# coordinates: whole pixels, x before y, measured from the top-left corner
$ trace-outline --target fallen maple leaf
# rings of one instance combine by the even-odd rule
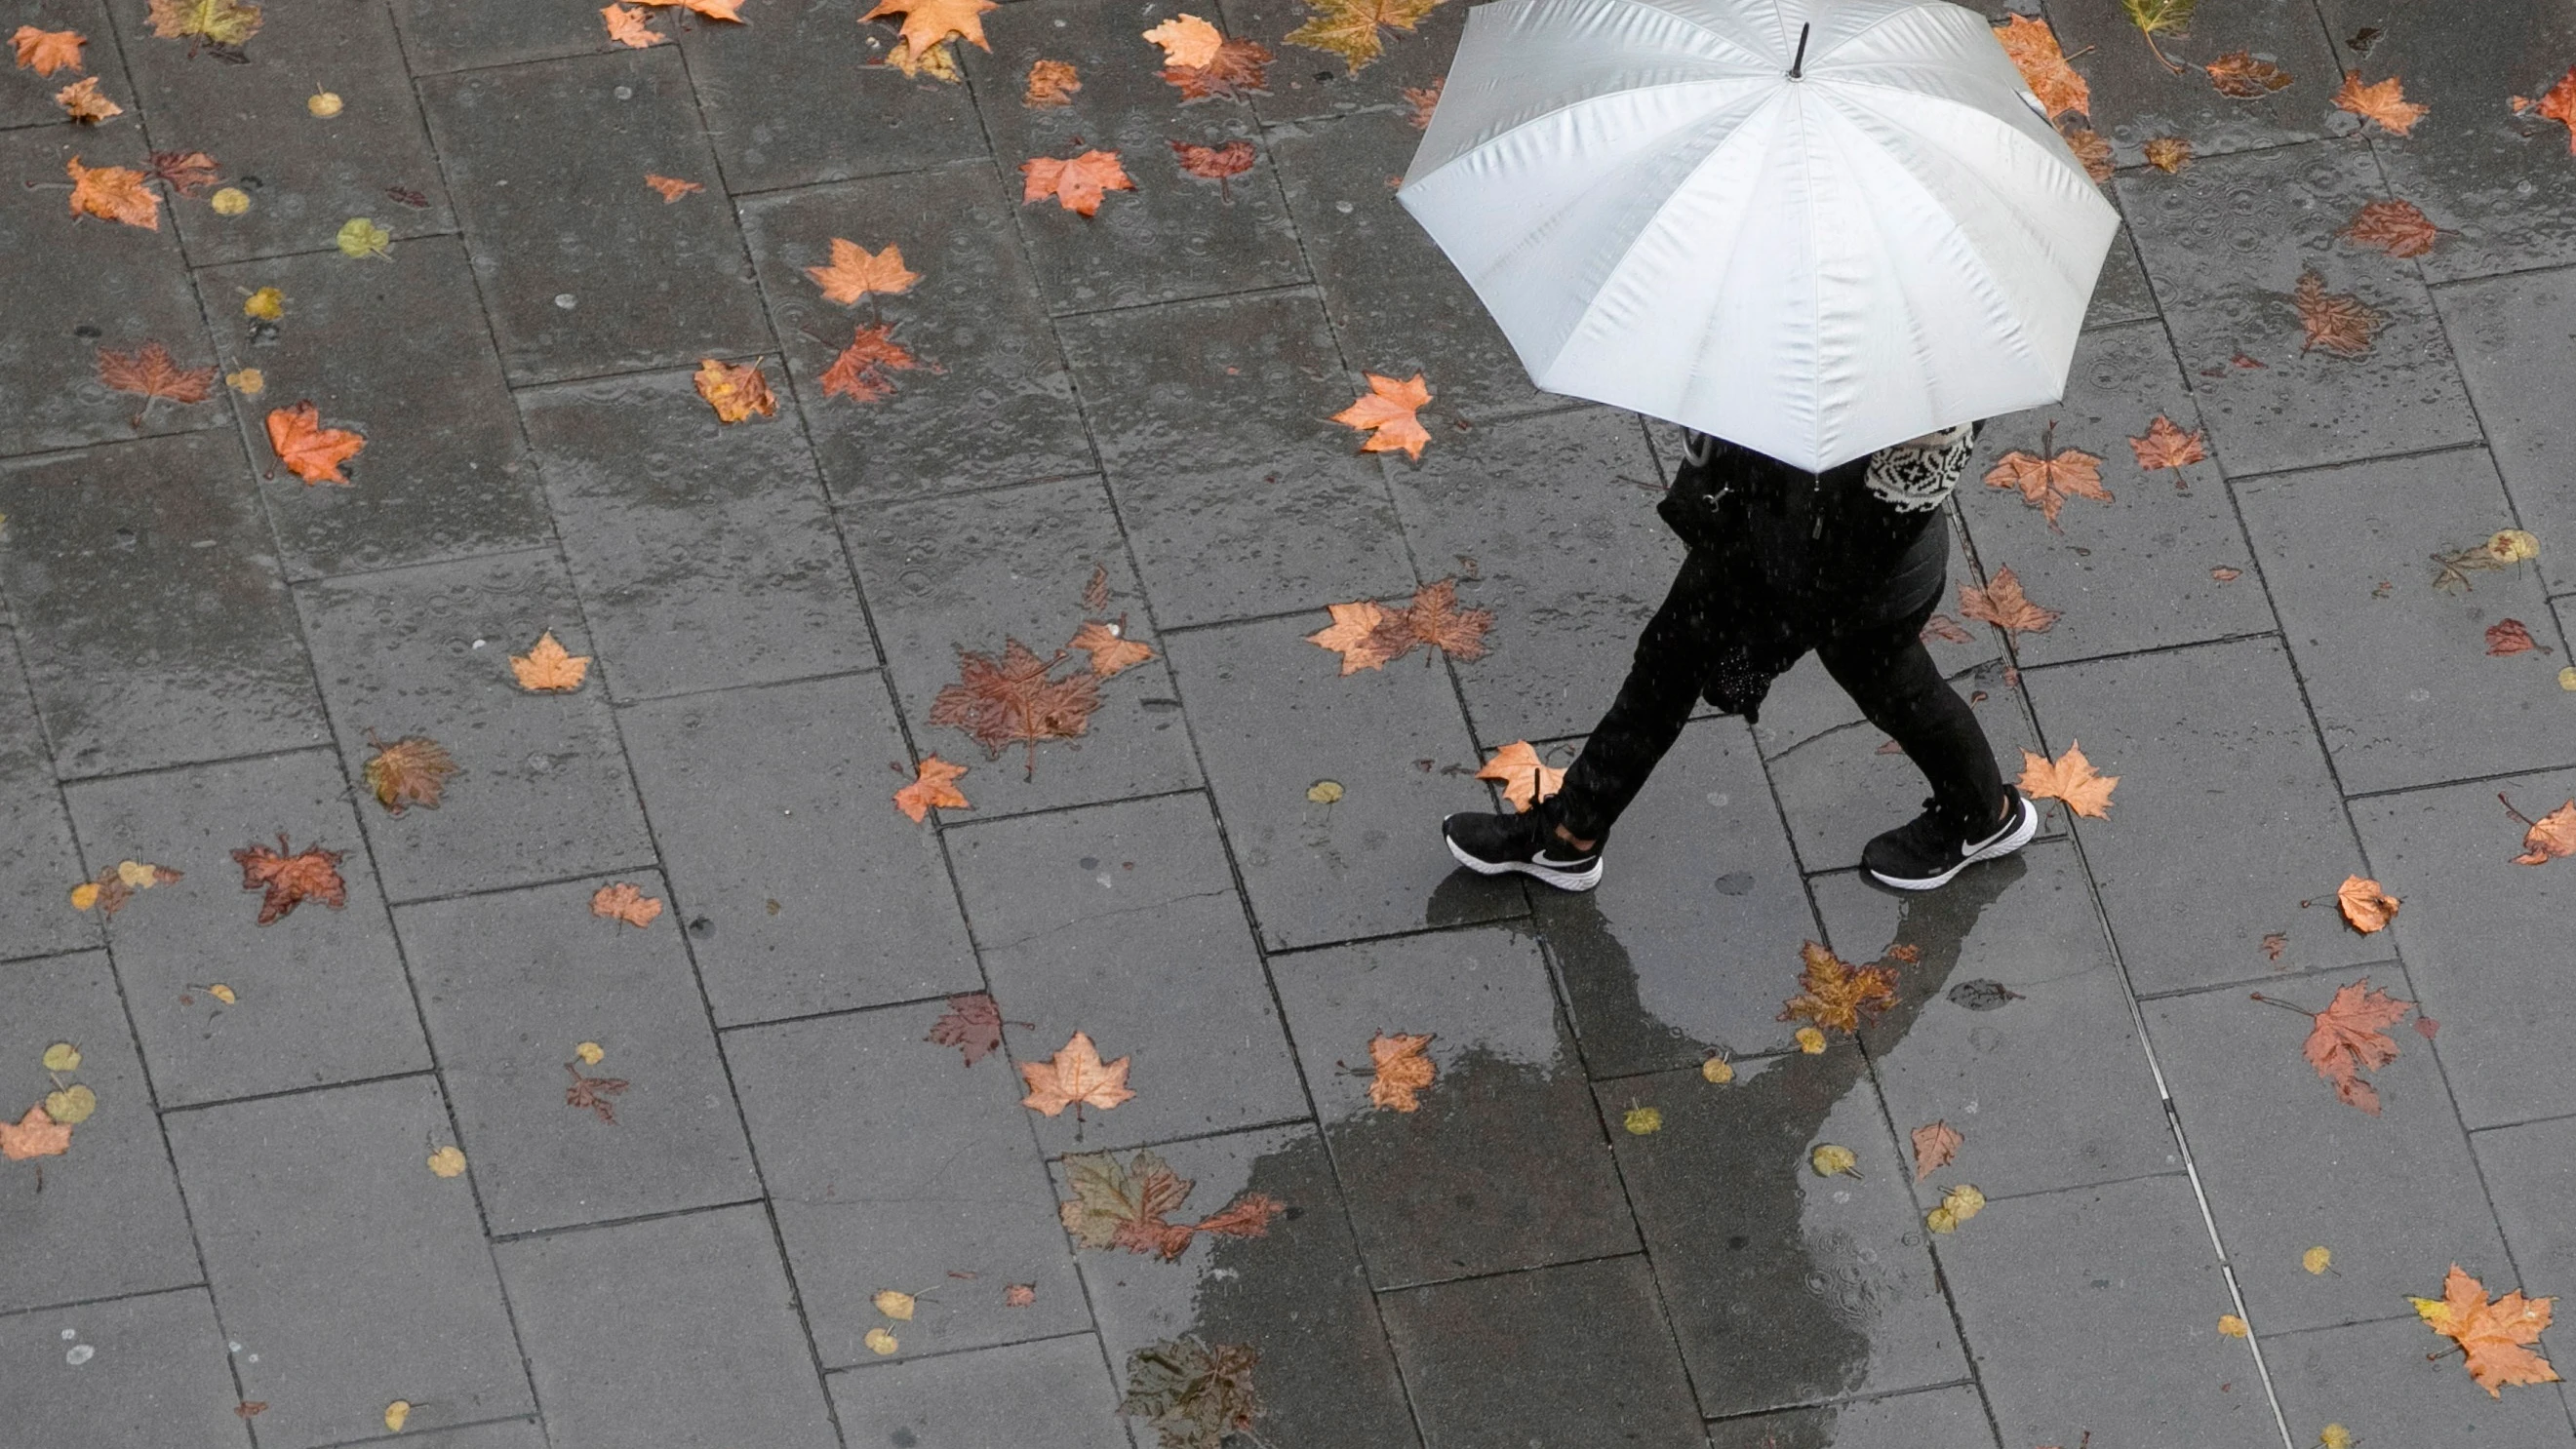
[[[1961,613],[1966,618],[1992,623],[2009,631],[2045,633],[2061,616],[2060,612],[2037,605],[2026,598],[2017,577],[2008,565],[1997,569],[1986,587],[1981,589],[1965,584],[1958,585]]]
[[[1353,75],[1381,56],[1385,45],[1379,31],[1389,28],[1409,33],[1441,0],[1306,0],[1313,17],[1284,37],[1285,41],[1342,57]]]
[[[1076,1030],[1069,1042],[1045,1063],[1024,1063],[1018,1068],[1030,1090],[1022,1104],[1051,1117],[1059,1116],[1068,1105],[1089,1105],[1108,1111],[1136,1095],[1125,1086],[1132,1058],[1126,1057],[1104,1064],[1088,1034]]]
[[[2384,928],[2399,911],[2400,903],[2396,898],[2387,896],[2375,880],[2354,875],[2349,877],[2338,887],[2336,899],[2343,915],[2356,931],[2369,934]]]
[[[2060,134],[2093,181],[2100,183],[2109,181],[2115,172],[2113,149],[2109,141],[2093,129],[2071,126],[2061,120],[2057,126]]]
[[[1222,189],[1231,178],[1250,170],[1256,159],[1256,151],[1249,141],[1237,140],[1215,147],[1179,142],[1169,142],[1182,172],[1194,177],[1217,181]]]
[[[2222,55],[2202,68],[2214,87],[2221,95],[2240,100],[2259,99],[2292,85],[2293,77],[2273,63],[2256,59],[2246,49]]]
[[[935,1044],[960,1048],[964,1064],[969,1067],[1001,1046],[1003,1019],[999,1017],[997,1001],[988,993],[980,991],[949,996],[947,1002],[948,1010],[937,1019],[925,1040]]]
[[[1370,601],[1327,605],[1334,624],[1306,637],[1308,641],[1342,654],[1341,673],[1346,675],[1364,668],[1377,668],[1421,645],[1439,648],[1464,661],[1483,655],[1482,637],[1493,622],[1489,610],[1456,607],[1454,579],[1445,579],[1418,589],[1412,603],[1402,610],[1388,610]]]
[[[1952,643],[1972,643],[1973,636],[1958,623],[1944,614],[1936,613],[1929,617],[1919,633],[1919,637],[1927,643],[1936,640]]]
[[[216,376],[216,368],[185,369],[178,366],[166,347],[158,342],[148,342],[133,353],[122,353],[103,348],[97,349],[97,371],[100,382],[115,391],[145,396],[147,413],[152,400],[166,399],[183,405],[203,402],[210,396]]]
[[[1193,1337],[1161,1341],[1130,1353],[1125,1391],[1118,1406],[1121,1415],[1140,1419],[1154,1429],[1162,1449],[1221,1449],[1222,1441],[1235,1430],[1249,1430],[1261,1410],[1249,1378],[1258,1361],[1257,1353],[1247,1346],[1219,1344],[1212,1348]]]
[[[923,758],[917,766],[917,779],[895,792],[893,799],[900,810],[916,823],[923,821],[930,807],[965,809],[971,804],[952,783],[967,772],[967,767],[945,761],[934,753]]]
[[[591,899],[590,908],[593,916],[620,921],[638,929],[646,927],[663,913],[664,904],[661,900],[645,896],[636,885],[626,882],[618,882],[598,888]]]
[[[831,263],[803,269],[819,285],[826,300],[848,306],[868,294],[896,295],[910,290],[921,278],[921,274],[907,270],[898,246],[890,244],[875,254],[845,238],[831,238]]]
[[[1403,87],[1401,93],[1407,107],[1405,118],[1408,124],[1418,130],[1427,130],[1445,85],[1445,75],[1435,79],[1428,88]]]
[[[2551,1325],[2553,1297],[2527,1298],[2518,1290],[2489,1302],[2485,1285],[2453,1263],[2447,1273],[2443,1299],[2409,1298],[2423,1321],[2436,1333],[2453,1339],[2465,1353],[2465,1365],[2475,1382],[2499,1399],[2501,1387],[2559,1381],[2560,1377],[2543,1357],[2527,1348]]]
[[[728,425],[744,421],[754,415],[776,416],[777,404],[757,358],[752,364],[730,365],[713,358],[703,358],[693,380],[697,391],[716,413],[721,424]]]
[[[141,171],[116,166],[85,167],[76,155],[66,161],[66,171],[74,183],[68,206],[75,217],[85,214],[146,229],[158,230],[159,197],[144,187],[145,177]]]
[[[929,57],[946,55],[937,48],[951,36],[959,36],[989,53],[991,47],[983,32],[981,14],[999,7],[995,0],[881,0],[859,19],[863,22],[900,14],[904,16],[897,48],[889,54],[888,62],[910,74],[919,68],[928,67],[945,79],[953,78],[954,62],[944,64]]]
[[[1527,813],[1537,802],[1553,796],[1561,787],[1566,771],[1546,765],[1527,741],[1514,741],[1502,747],[1478,769],[1474,778],[1502,783],[1504,797],[1516,812]]]
[[[2368,85],[2361,84],[2357,72],[2347,75],[2333,99],[2334,106],[2376,123],[2392,134],[2406,137],[2414,124],[2427,114],[2429,107],[2403,100],[2401,81],[2394,76]]]
[[[1235,98],[1248,94],[1266,94],[1266,68],[1274,54],[1261,43],[1244,39],[1226,39],[1204,65],[1168,65],[1161,73],[1163,80],[1179,89],[1184,103],[1219,97]]]
[[[1003,1298],[1004,1306],[1010,1308],[1025,1308],[1033,1305],[1036,1298],[1034,1284],[1008,1284]]]
[[[0,1159],[21,1160],[66,1154],[72,1131],[71,1126],[55,1124],[40,1105],[31,1107],[15,1125],[0,1120]]]
[[[2534,113],[2546,119],[2556,120],[2569,129],[2569,151],[2576,154],[2576,67],[2572,67],[2530,109]]]
[[[2188,165],[2194,154],[2190,140],[2176,136],[2151,137],[2142,144],[2142,156],[2146,163],[2168,174],[2176,173]]]
[[[356,431],[321,427],[317,407],[307,399],[288,408],[274,409],[266,415],[265,428],[273,449],[289,471],[310,485],[324,482],[353,487],[340,465],[363,451],[367,440]]]
[[[2393,998],[2386,991],[2371,988],[2367,977],[2338,989],[2325,1011],[2311,1014],[2311,1029],[2301,1051],[2320,1077],[2332,1083],[2339,1099],[2375,1116],[2382,1106],[2375,1088],[2358,1074],[2364,1070],[2377,1070],[2398,1058],[2397,1044],[2381,1029],[2401,1021],[2415,1003]],[[2254,999],[2288,1006],[2274,998],[2253,992]]]
[[[64,109],[74,123],[94,124],[123,113],[124,108],[99,92],[100,77],[89,76],[64,87],[53,97]]]
[[[1265,1236],[1271,1220],[1287,1211],[1286,1205],[1264,1193],[1247,1191],[1217,1213],[1193,1225],[1195,1231],[1228,1237],[1253,1238]]]
[[[1109,1154],[1079,1154],[1064,1158],[1067,1180],[1075,1195],[1059,1203],[1059,1220],[1081,1246],[1098,1250],[1122,1248],[1137,1254],[1157,1254],[1166,1261],[1177,1260],[1193,1235],[1191,1227],[1169,1223],[1167,1214],[1179,1210],[1194,1184],[1178,1177],[1156,1153],[1140,1150],[1125,1168]]]
[[[363,766],[363,779],[390,815],[400,816],[412,803],[433,809],[439,806],[444,784],[459,769],[442,745],[427,737],[407,736],[387,744],[369,737],[377,752]]]
[[[2505,656],[2528,651],[2540,647],[2522,622],[2516,619],[2505,618],[2489,626],[2485,631],[2486,653],[2491,656]]]
[[[1345,676],[1364,668],[1381,668],[1391,657],[1391,643],[1384,631],[1389,616],[1383,608],[1370,600],[1326,605],[1333,624],[1306,637],[1307,641],[1342,655],[1340,673]]]
[[[1068,648],[1084,650],[1089,656],[1092,673],[1098,678],[1107,678],[1154,658],[1156,654],[1151,647],[1127,638],[1125,634],[1126,616],[1122,615],[1115,623],[1087,619],[1069,643]]]
[[[86,42],[84,36],[74,31],[42,31],[31,25],[22,25],[10,36],[16,50],[16,63],[19,68],[32,70],[39,76],[49,76],[62,69],[84,70],[81,51]]]
[[[1003,746],[1014,741],[1027,744],[1029,768],[1033,773],[1036,744],[1042,740],[1078,738],[1087,731],[1089,716],[1100,706],[1097,677],[1086,670],[1058,680],[1050,672],[1068,656],[1062,650],[1052,659],[1042,660],[1014,638],[1008,638],[1000,659],[960,649],[960,681],[944,687],[933,700],[929,722],[963,729],[984,748],[989,759],[998,758]]]
[[[1873,1016],[1896,1002],[1894,969],[1880,964],[1853,968],[1820,943],[1809,941],[1802,943],[1801,993],[1787,1000],[1777,1020],[1805,1020],[1818,1027],[1857,1033],[1865,1016]]]
[[[1913,1129],[1911,1140],[1916,1162],[1915,1178],[1919,1183],[1937,1169],[1952,1163],[1964,1136],[1941,1120]]]
[[[891,338],[895,324],[882,322],[855,329],[853,340],[819,376],[824,396],[842,395],[861,403],[878,401],[894,394],[895,387],[887,372],[916,369],[922,365],[909,350]]]
[[[592,1111],[605,1123],[614,1125],[615,1121],[612,1099],[627,1090],[630,1084],[624,1079],[584,1076],[575,1063],[568,1062],[564,1065],[574,1082],[566,1090],[565,1099],[568,1106]]]
[[[1032,63],[1023,97],[1023,104],[1034,109],[1070,106],[1072,94],[1081,90],[1076,66],[1061,60],[1042,59]]]
[[[669,37],[653,31],[646,25],[644,12],[618,3],[611,3],[600,10],[610,38],[631,48],[644,48],[668,42]]]
[[[2367,202],[2338,234],[2360,245],[2375,247],[2394,257],[2415,257],[2431,252],[2439,230],[2415,204],[2401,199]]]
[[[1064,209],[1088,218],[1095,215],[1107,191],[1133,191],[1134,184],[1124,171],[1117,152],[1093,149],[1070,158],[1031,158],[1019,167],[1024,177],[1023,204],[1054,197]]]
[[[2017,783],[2023,793],[2034,798],[2053,798],[2063,801],[2074,814],[2106,819],[2111,795],[2121,777],[2099,775],[2076,743],[2071,740],[2068,749],[2054,761],[2025,749],[2023,770]]]
[[[2544,864],[2549,859],[2576,854],[2576,799],[2571,799],[2559,808],[2548,812],[2538,820],[2529,820],[2515,811],[2516,818],[2525,820],[2528,828],[2523,843],[2523,854],[2514,858],[2514,863],[2527,866]],[[2500,792],[2499,798],[2510,812],[2514,808]]]
[[[2027,505],[2041,510],[2052,529],[2058,529],[2058,515],[2067,497],[2081,497],[2108,504],[2116,499],[2100,482],[2101,457],[2071,448],[2040,457],[2017,449],[2008,452],[1983,476],[1988,488],[2017,488]],[[2043,454],[2050,444],[2043,441]]]
[[[2307,337],[2301,351],[2321,346],[2334,354],[2350,357],[2365,354],[2383,320],[2381,314],[2363,304],[2354,293],[2326,293],[2322,275],[2312,266],[2301,273],[2292,298]]]
[[[291,853],[286,834],[280,832],[276,851],[260,844],[231,851],[231,857],[243,870],[243,889],[265,891],[256,924],[265,927],[285,917],[306,900],[317,901],[335,912],[345,907],[346,885],[337,868],[344,854],[317,846]]]
[[[2191,464],[2205,461],[2204,432],[2198,429],[2187,434],[2160,412],[2151,423],[2145,435],[2127,438],[2141,470],[2173,469],[2177,471]]]
[[[2013,14],[2003,26],[1995,28],[1995,37],[2051,118],[2070,111],[2089,117],[2089,85],[2070,67],[2049,22]]]
[[[579,689],[593,656],[572,656],[547,629],[526,655],[510,655],[508,661],[521,688],[533,692],[568,692]]]
[[[656,7],[682,7],[707,19],[738,24],[745,24],[738,12],[742,0],[632,0],[632,3]]]
[[[1402,382],[1373,373],[1365,374],[1371,390],[1331,420],[1370,435],[1360,449],[1364,452],[1402,451],[1417,462],[1431,437],[1416,416],[1417,410],[1428,403],[1431,396],[1422,373],[1418,372],[1410,379]]]
[[[158,150],[148,152],[146,174],[148,180],[163,182],[183,196],[191,196],[221,181],[217,164],[210,155],[201,151]]]
[[[261,23],[261,8],[231,0],[150,0],[148,15],[154,34],[162,38],[197,37],[215,46],[235,49],[257,33]]]
[[[1437,1066],[1424,1052],[1434,1038],[1432,1034],[1374,1033],[1368,1044],[1373,1074],[1368,1096],[1374,1106],[1408,1114],[1419,1109],[1417,1093],[1431,1086],[1436,1076]]]
[[[1207,65],[1223,42],[1224,36],[1212,23],[1200,17],[1184,13],[1169,19],[1142,33],[1142,38],[1162,48],[1166,65],[1198,67]]]
[[[684,180],[648,173],[644,178],[645,184],[662,196],[666,204],[673,203],[687,195],[705,190],[703,183]]]

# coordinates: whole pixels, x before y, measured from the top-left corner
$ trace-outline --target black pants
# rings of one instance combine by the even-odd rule
[[[1700,694],[1716,642],[1739,626],[1714,575],[1719,563],[1694,549],[1664,602],[1639,639],[1631,672],[1551,801],[1560,824],[1578,840],[1600,838],[1639,792],[1655,765],[1677,739]],[[1992,834],[2005,800],[2002,781],[1989,743],[1967,703],[1943,680],[1919,636],[1938,596],[1891,622],[1820,632],[1813,647],[1822,664],[1873,724],[1893,738],[1928,779],[1937,810],[1968,840]]]

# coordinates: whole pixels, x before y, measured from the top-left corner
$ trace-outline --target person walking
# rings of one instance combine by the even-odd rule
[[[1522,873],[1567,891],[1590,891],[1602,878],[1603,850],[1613,824],[1678,737],[1696,700],[1753,721],[1773,680],[1811,650],[1869,720],[1899,744],[1933,789],[1920,816],[1869,841],[1861,860],[1873,878],[1890,887],[1921,891],[1946,884],[1968,865],[2018,852],[2037,832],[2038,810],[2001,776],[1989,743],[1968,705],[1941,677],[1919,636],[1945,589],[1947,542],[1939,511],[1966,466],[1982,422],[1957,424],[1815,474],[1705,434],[1687,432],[1684,458],[1658,512],[1690,548],[1669,594],[1640,637],[1630,673],[1556,792],[1520,814],[1458,813],[1443,820],[1443,833],[1457,862],[1481,874]]]

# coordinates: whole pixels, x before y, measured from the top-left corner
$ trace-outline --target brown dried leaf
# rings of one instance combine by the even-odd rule
[[[53,99],[63,108],[71,121],[81,124],[94,124],[123,113],[124,108],[99,92],[101,77],[88,76],[57,91]]]
[[[2407,136],[2413,125],[2428,113],[2429,107],[2403,100],[2401,81],[2395,76],[2365,86],[2356,72],[2348,75],[2332,100],[2335,106],[2375,123],[2394,135]]]
[[[18,68],[31,70],[40,77],[50,76],[61,69],[84,70],[81,52],[86,37],[75,31],[42,31],[31,25],[22,25],[11,36]]]
[[[727,364],[715,358],[703,358],[693,380],[699,395],[710,405],[723,425],[743,422],[755,414],[766,417],[777,415],[777,402],[765,379],[760,360],[741,365]]]
[[[1436,78],[1428,88],[1403,87],[1401,93],[1407,107],[1405,119],[1416,130],[1427,130],[1445,85],[1445,75]]]
[[[2074,814],[2107,819],[2107,808],[2120,777],[2100,775],[2081,751],[2078,742],[2071,741],[2066,751],[2055,760],[2024,750],[2024,768],[2016,784],[2024,794],[2036,798],[2053,798],[2063,801]]]
[[[368,759],[363,768],[364,781],[390,814],[400,816],[412,803],[433,809],[439,806],[444,784],[459,769],[442,745],[427,737],[408,736],[389,743],[374,742],[377,753]]]
[[[1038,741],[1077,738],[1086,733],[1090,716],[1100,705],[1097,678],[1086,670],[1057,680],[1050,671],[1069,656],[1063,651],[1044,661],[1012,637],[999,659],[960,649],[960,681],[943,688],[933,701],[930,722],[964,729],[994,759],[1009,742],[1026,743],[1032,771]]]
[[[2109,182],[2115,171],[2113,150],[2109,141],[2090,128],[2076,126],[2061,120],[2058,124],[2059,133],[2092,180],[2098,183]]]
[[[1502,785],[1504,797],[1517,812],[1527,813],[1537,802],[1555,795],[1562,786],[1566,770],[1546,765],[1527,741],[1514,741],[1502,747],[1478,769],[1474,778],[1498,782]]]
[[[705,189],[702,183],[648,173],[644,178],[645,185],[661,195],[666,204],[673,203],[690,194],[701,192]]]
[[[2528,651],[2540,647],[2522,622],[2517,619],[2505,618],[2489,626],[2485,631],[2486,653],[2491,656],[2506,656]]]
[[[181,195],[191,196],[220,182],[217,164],[210,155],[201,151],[157,150],[148,153],[146,173],[147,179],[167,184]]]
[[[572,656],[547,629],[526,655],[509,655],[509,663],[520,686],[532,692],[567,692],[578,689],[583,682],[592,656]]]
[[[2089,85],[2068,64],[2057,38],[2047,21],[2014,15],[1995,31],[1996,39],[2021,72],[2026,83],[2051,117],[2070,111],[2089,116]]]
[[[2399,899],[2386,895],[2376,880],[2351,875],[2337,889],[2337,902],[2346,920],[2357,931],[2363,934],[2374,933],[2386,927],[2400,909]]]
[[[2400,199],[2367,202],[2338,234],[2358,244],[2377,248],[2394,257],[2415,257],[2431,252],[2439,230],[2414,203]]]
[[[1222,183],[1252,168],[1257,156],[1253,145],[1245,140],[1237,140],[1215,147],[1179,142],[1169,142],[1180,168],[1185,174]]]
[[[1076,67],[1067,61],[1041,59],[1033,63],[1027,78],[1023,99],[1024,105],[1033,108],[1048,108],[1070,106],[1072,94],[1082,90]]]
[[[934,753],[923,758],[918,764],[916,780],[895,792],[893,799],[901,811],[916,823],[923,821],[930,807],[962,809],[971,808],[970,803],[953,783],[967,771],[967,767],[946,761]]]
[[[1918,1182],[1927,1178],[1931,1173],[1952,1162],[1963,1139],[1962,1134],[1948,1126],[1945,1121],[1936,1121],[1913,1130],[1911,1138],[1916,1164],[1915,1177]]]
[[[1249,39],[1225,39],[1204,65],[1168,65],[1161,73],[1163,79],[1180,90],[1184,104],[1212,98],[1236,98],[1256,94],[1267,95],[1266,66],[1275,57],[1267,47]]]
[[[2142,144],[2143,159],[2150,165],[2168,174],[2176,173],[2188,165],[2194,154],[2190,140],[2176,136],[2160,136],[2149,139]]]
[[[1417,462],[1431,437],[1416,417],[1418,410],[1432,398],[1423,374],[1419,372],[1403,382],[1372,373],[1365,374],[1371,390],[1331,420],[1370,435],[1360,449],[1364,452],[1402,451]]]
[[[214,367],[187,369],[179,367],[166,347],[158,342],[147,342],[133,353],[122,353],[104,348],[97,349],[97,374],[101,383],[116,391],[185,404],[201,403],[211,394],[217,371]]]
[[[594,893],[589,906],[596,917],[618,920],[638,929],[646,927],[663,913],[664,904],[661,900],[644,896],[638,887],[629,882],[619,882],[599,888]]]
[[[1896,1003],[1895,970],[1883,965],[1851,966],[1818,942],[1809,941],[1802,944],[1801,992],[1787,1001],[1777,1020],[1805,1020],[1819,1027],[1857,1033],[1864,1020]]]
[[[1095,216],[1106,192],[1136,190],[1115,151],[1092,149],[1070,158],[1031,158],[1020,165],[1024,180],[1023,204],[1054,197],[1063,209],[1085,217]]]
[[[1371,1058],[1373,1078],[1368,1095],[1373,1106],[1408,1114],[1419,1109],[1417,1093],[1430,1087],[1436,1076],[1436,1065],[1424,1052],[1434,1038],[1432,1034],[1374,1033],[1368,1045]]]
[[[1151,647],[1125,637],[1126,616],[1122,615],[1114,623],[1087,619],[1069,643],[1069,648],[1083,650],[1090,656],[1092,674],[1100,678],[1107,678],[1156,657]]]
[[[2465,1354],[2464,1364],[2475,1382],[2499,1399],[2501,1387],[2556,1382],[2560,1377],[2548,1362],[2529,1348],[2551,1324],[2553,1297],[2526,1298],[2519,1289],[2489,1303],[2484,1284],[2453,1264],[2447,1274],[2443,1300],[2410,1299],[2428,1327],[2458,1344]]]
[[[2160,412],[2151,423],[2145,435],[2128,438],[2140,470],[2179,469],[2206,460],[2204,431],[2198,430],[2186,433]]]
[[[1996,570],[1986,588],[1980,589],[1964,584],[1958,586],[1962,617],[1992,623],[2011,632],[2046,632],[2060,616],[2060,612],[2037,605],[2026,598],[2017,577],[2008,565]]]
[[[1003,1037],[997,1002],[989,993],[979,991],[950,996],[947,1001],[948,1010],[937,1019],[925,1041],[944,1046],[954,1046],[960,1049],[964,1065],[969,1067],[1001,1046]]]
[[[2240,100],[2260,99],[2293,84],[2293,77],[2273,63],[2255,58],[2245,49],[2222,55],[2202,68],[2214,87],[2221,95]]]
[[[574,1082],[566,1090],[565,1099],[568,1106],[592,1111],[605,1123],[614,1125],[616,1119],[611,1099],[628,1090],[629,1082],[624,1079],[584,1076],[576,1063],[569,1062],[564,1065]]]
[[[265,891],[256,924],[265,927],[285,917],[306,900],[316,901],[335,912],[345,907],[347,885],[336,868],[344,854],[315,845],[301,852],[291,852],[286,834],[280,833],[276,851],[260,844],[233,850],[230,857],[243,869],[243,889]]]
[[[908,291],[921,280],[922,274],[907,269],[898,246],[890,244],[875,254],[845,238],[835,237],[830,240],[831,261],[827,264],[804,267],[804,271],[820,288],[826,300],[847,306],[870,294],[897,295]]]
[[[1135,1096],[1125,1085],[1131,1061],[1127,1056],[1104,1064],[1088,1034],[1077,1030],[1066,1045],[1044,1063],[1024,1063],[1018,1068],[1030,1090],[1022,1104],[1053,1118],[1070,1105],[1082,1104],[1108,1110]]]
[[[2529,821],[2521,855],[2514,857],[2514,863],[2527,866],[2543,864],[2550,859],[2576,854],[2576,798],[2534,821]],[[2511,811],[2510,800],[2505,800],[2506,808]]]
[[[2384,318],[2350,293],[2335,294],[2325,292],[2323,275],[2311,266],[2301,273],[2293,297],[2306,337],[2302,351],[2320,347],[2338,355],[2350,357],[2366,354]]]
[[[2053,530],[2058,527],[2058,514],[2067,497],[2081,497],[2107,504],[2116,500],[2100,481],[2101,457],[2071,448],[2043,457],[2015,449],[2005,454],[1983,477],[1989,488],[2017,488],[2028,506],[2040,509]]]
[[[2374,1087],[2358,1074],[2387,1065],[2400,1054],[2394,1040],[2382,1029],[2402,1020],[2415,1003],[2393,998],[2384,990],[2371,989],[2367,977],[2338,989],[2326,1010],[2313,1014],[2311,1031],[2301,1051],[2320,1076],[2333,1084],[2340,1100],[2377,1116],[2381,1103]]]
[[[71,1126],[56,1124],[41,1105],[31,1106],[15,1125],[0,1119],[0,1158],[19,1160],[66,1154],[72,1133]]]
[[[855,329],[853,340],[821,375],[821,385],[826,396],[841,395],[860,403],[875,402],[892,395],[896,389],[887,372],[918,369],[922,364],[906,348],[892,339],[893,323],[878,323]]]

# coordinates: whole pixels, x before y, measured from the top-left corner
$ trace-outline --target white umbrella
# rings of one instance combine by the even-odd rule
[[[1940,427],[2059,400],[2088,298],[2119,219],[2059,137],[1980,15],[1940,0],[1497,0],[1475,9],[1399,198],[1471,283],[1539,387],[1661,416],[1815,471]]]

